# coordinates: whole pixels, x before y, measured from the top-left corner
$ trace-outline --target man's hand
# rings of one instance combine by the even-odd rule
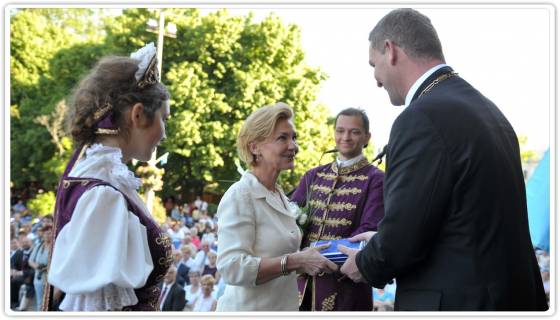
[[[351,242],[355,242],[364,241],[369,242],[372,236],[378,232],[375,231],[370,231],[366,232],[356,235],[355,236],[348,239]]]
[[[362,282],[366,283],[357,266],[355,262],[355,255],[361,250],[352,249],[342,245],[338,245],[337,247],[340,252],[348,256],[347,260],[341,268],[340,272],[346,275],[356,283]],[[366,233],[360,234],[362,235]]]

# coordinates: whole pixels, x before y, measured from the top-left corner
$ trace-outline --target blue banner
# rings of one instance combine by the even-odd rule
[[[526,184],[527,205],[528,211],[529,226],[531,238],[533,245],[549,253],[550,253],[550,169],[549,152],[549,148],[544,155],[538,166]]]

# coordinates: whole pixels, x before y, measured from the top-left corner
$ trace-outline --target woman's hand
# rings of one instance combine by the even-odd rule
[[[322,256],[321,251],[330,247],[331,243],[317,246],[311,248],[307,248],[297,253],[292,254],[288,257],[287,266],[288,270],[296,270],[296,273],[301,274],[307,274],[311,276],[320,275],[318,274],[326,273],[330,274],[338,269],[338,266],[334,263]]]

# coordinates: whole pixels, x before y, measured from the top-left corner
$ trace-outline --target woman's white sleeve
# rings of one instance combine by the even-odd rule
[[[256,219],[249,190],[232,187],[226,193],[220,203],[218,210],[220,217],[220,222],[218,230],[218,236],[219,240],[218,251],[217,267],[221,275],[228,285],[243,286],[256,286],[256,281],[261,258],[254,256],[253,247],[256,235]]]
[[[67,294],[61,306],[63,310],[77,310],[90,311],[111,310],[106,308],[120,309],[124,306],[136,304],[138,301],[133,289],[144,286],[153,268],[153,264],[148,246],[147,231],[136,215],[128,211],[126,200],[122,194],[111,187],[99,186],[86,191],[78,201],[71,219],[60,231],[56,239],[48,279],[49,283],[58,288]]]

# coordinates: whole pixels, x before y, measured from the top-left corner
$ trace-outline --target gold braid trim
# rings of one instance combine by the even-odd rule
[[[324,178],[326,180],[335,180],[337,179],[337,175],[330,173],[327,174],[322,172],[317,173],[317,176]]]
[[[322,302],[322,310],[320,311],[330,311],[334,309],[335,301],[335,299],[337,295],[337,293],[334,293],[334,294],[327,298]]]
[[[351,203],[339,202],[335,202],[327,205],[326,203],[320,200],[312,200],[308,203],[313,207],[325,210],[327,208],[332,211],[336,211],[351,210],[356,208],[357,206]]]
[[[172,250],[168,250],[166,253],[166,257],[163,257],[158,260],[158,263],[161,265],[165,265],[166,268],[169,268],[171,265],[173,261],[172,252]]]
[[[99,128],[94,132],[97,134],[106,134],[110,135],[117,134],[120,132],[120,128],[117,130],[109,129]]]
[[[323,224],[326,226],[333,227],[339,227],[340,225],[344,226],[348,225],[352,225],[352,222],[348,220],[345,218],[339,219],[341,218],[334,218],[324,219],[315,216],[312,221],[312,223],[319,226]]]
[[[171,246],[171,242],[167,234],[162,232],[160,233],[159,234],[157,239],[156,237],[156,242],[158,245],[162,245],[165,247],[169,247]]]
[[[323,235],[322,237],[321,235],[320,241],[324,241],[337,240],[343,239],[344,238],[340,236],[328,235]]]
[[[334,195],[347,195],[352,194],[354,195],[359,194],[363,191],[362,190],[358,188],[342,188],[334,190]],[[316,191],[317,190],[322,193],[328,194],[333,193],[333,189],[329,187],[325,186],[314,185],[311,189]]]
[[[369,177],[365,175],[359,175],[357,176],[339,176],[339,179],[344,182],[352,182],[356,180],[358,180],[363,181],[368,179]]]
[[[311,242],[318,241],[319,237],[319,234],[314,232],[310,232],[306,235]]]
[[[331,167],[333,171],[337,174],[343,175],[346,174],[356,171],[370,165],[369,161],[366,157],[358,162],[352,165],[341,168],[339,173],[338,166],[338,165],[336,161],[333,162]]]

